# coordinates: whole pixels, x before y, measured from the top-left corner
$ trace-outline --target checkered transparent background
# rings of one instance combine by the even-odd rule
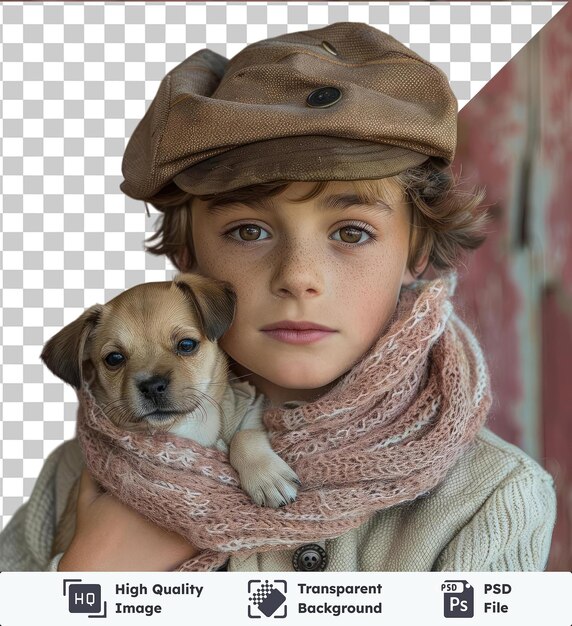
[[[321,27],[336,21],[362,21],[381,28],[439,66],[448,74],[461,107],[563,6],[564,2],[505,3],[353,2],[148,3],[25,3],[0,4],[1,78],[1,233],[1,313],[0,530],[30,494],[46,456],[64,440],[74,436],[77,399],[73,389],[52,375],[39,359],[42,346],[50,337],[96,302],[103,303],[136,283],[171,279],[174,269],[167,260],[143,253],[143,241],[154,232],[157,211],[147,217],[143,204],[126,197],[120,192],[122,154],[127,140],[150,103],[164,74],[195,51],[206,46],[230,58],[250,42],[288,32]]]

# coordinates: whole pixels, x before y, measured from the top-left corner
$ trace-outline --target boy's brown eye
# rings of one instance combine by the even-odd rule
[[[358,243],[365,231],[351,226],[347,226],[340,229],[339,230],[341,240],[347,243]]]
[[[246,241],[251,241],[256,240],[260,237],[262,229],[255,225],[250,224],[242,226],[238,229],[240,238]]]
[[[347,224],[337,229],[330,237],[336,241],[337,241],[355,246],[364,244],[369,240],[375,241],[377,238],[376,234],[371,230],[371,226],[361,222],[358,224]]]
[[[263,227],[253,223],[246,223],[237,226],[231,230],[225,233],[225,237],[229,237],[239,243],[256,242],[263,241],[271,237],[270,233],[265,229]]]

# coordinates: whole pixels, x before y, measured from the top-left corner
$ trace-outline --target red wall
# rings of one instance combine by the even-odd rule
[[[484,185],[487,189],[487,202],[494,217],[486,243],[469,257],[460,274],[457,302],[463,316],[473,325],[487,355],[495,398],[488,427],[525,450],[553,474],[558,491],[558,515],[548,570],[572,570],[572,210],[570,206],[572,175],[572,6],[569,2],[463,109],[459,121],[459,147],[454,167],[472,184]]]

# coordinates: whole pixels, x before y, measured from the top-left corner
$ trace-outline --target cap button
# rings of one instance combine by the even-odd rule
[[[327,41],[321,41],[321,46],[328,52],[333,55],[337,56],[339,54],[338,53],[334,46]]]
[[[335,87],[321,87],[311,92],[308,96],[306,101],[309,106],[315,108],[325,108],[331,106],[336,103],[341,99],[341,91]]]
[[[328,560],[326,551],[318,544],[307,544],[298,548],[293,555],[292,563],[295,571],[323,571],[327,564]]]

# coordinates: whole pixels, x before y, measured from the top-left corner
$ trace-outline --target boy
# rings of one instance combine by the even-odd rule
[[[545,567],[556,510],[551,477],[530,458],[481,427],[490,401],[486,369],[473,336],[452,320],[448,301],[414,299],[430,292],[418,279],[429,265],[442,270],[452,269],[461,251],[481,244],[483,219],[474,212],[482,196],[459,192],[447,168],[456,150],[456,102],[443,73],[390,37],[365,24],[337,23],[321,29],[282,36],[250,45],[230,61],[208,50],[199,51],[166,75],[149,110],[133,134],[124,155],[122,191],[165,212],[152,253],[166,254],[180,270],[193,270],[232,283],[239,303],[232,327],[219,343],[231,357],[234,375],[249,379],[268,400],[268,422],[283,427],[306,489],[321,478],[343,474],[341,483],[358,484],[365,475],[378,490],[378,476],[396,471],[374,513],[362,489],[355,505],[369,511],[367,519],[340,533],[331,533],[326,516],[322,530],[295,548],[231,556],[223,566],[231,570],[533,570]],[[201,555],[201,550],[150,522],[109,494],[101,495],[93,478],[83,470],[76,535],[68,552],[47,566],[55,570],[165,570]],[[4,569],[46,568],[45,549],[22,508],[2,535],[0,559]],[[48,461],[28,506],[33,510],[43,493],[81,472],[81,453],[76,444]],[[363,449],[359,447],[361,432],[381,433]],[[438,438],[431,429],[448,410],[448,421]],[[416,335],[426,316],[434,318],[429,334]],[[60,506],[58,497],[47,504],[52,524]],[[362,403],[382,384],[386,385],[370,405]],[[465,363],[467,369],[450,370],[452,362]],[[439,469],[434,480],[425,480],[435,466]],[[289,454],[288,447],[278,435],[275,440]],[[23,556],[32,535],[31,556]],[[418,448],[432,454],[411,455]],[[358,470],[351,463],[365,458]]]

